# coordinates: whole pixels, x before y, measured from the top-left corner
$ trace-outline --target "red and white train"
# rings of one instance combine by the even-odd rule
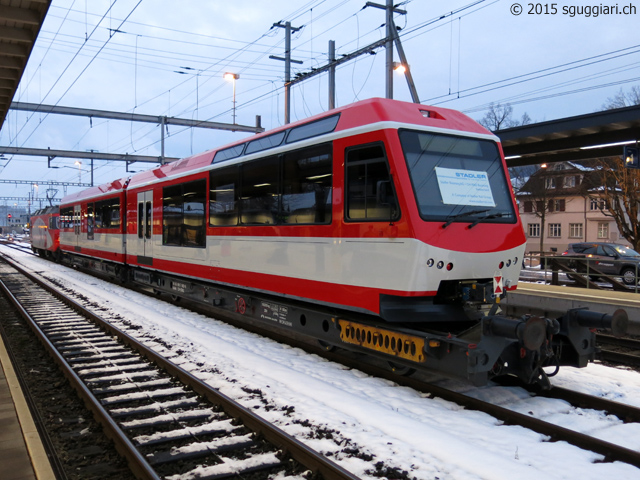
[[[565,364],[584,366],[594,356],[593,319],[513,319],[496,314],[500,297],[517,286],[525,239],[498,138],[458,111],[384,99],[369,99],[313,117],[235,143],[64,197],[60,209],[60,246],[68,262],[153,288],[157,291],[224,309],[239,319],[316,338],[324,343],[374,353],[402,365],[435,369],[483,383],[495,374],[515,374],[527,382],[547,379],[541,366]],[[609,319],[597,326],[612,326]],[[615,317],[615,327],[624,321]]]

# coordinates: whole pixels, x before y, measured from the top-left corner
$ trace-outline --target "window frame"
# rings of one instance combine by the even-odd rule
[[[206,211],[208,195],[208,178],[204,177],[162,187],[162,246],[171,247],[175,246],[189,248],[206,248],[206,244],[207,212]],[[187,242],[185,233],[187,229],[185,210],[185,198],[186,187],[194,186],[197,183],[202,183],[202,188],[201,192],[195,191],[202,194],[202,211],[201,224],[194,228],[201,231],[196,233],[196,240],[195,244]],[[169,216],[169,203],[167,199],[180,199],[180,213],[181,223],[169,225],[167,221],[168,217],[174,219],[178,217],[177,212],[173,212]],[[143,229],[141,223],[139,222],[138,234],[140,238],[151,238],[151,225],[149,220]],[[138,215],[145,209],[151,209],[151,201],[145,202],[138,202]],[[180,190],[180,196],[171,191],[167,192],[168,189]],[[177,232],[170,233],[169,228],[179,227]],[[178,239],[174,238],[177,234]]]
[[[573,238],[580,239],[584,237],[584,224],[582,223],[569,223],[569,238]],[[576,230],[580,231],[578,232],[580,233],[576,233]]]
[[[598,222],[597,227],[597,238],[600,239],[609,239],[610,232],[609,223],[610,222]]]
[[[333,198],[334,159],[333,142],[323,142],[306,147],[292,149],[277,155],[268,155],[246,162],[223,166],[209,170],[209,189],[208,206],[209,212],[208,227],[212,228],[231,227],[282,226],[305,225],[310,226],[331,224],[333,220]],[[318,220],[295,223],[287,221],[293,212],[285,212],[283,196],[292,194],[285,193],[287,188],[285,174],[286,162],[292,162],[306,159],[310,160],[327,155],[326,170],[317,173],[322,173],[321,177],[328,177],[331,181],[311,182],[306,183],[319,183],[323,186],[325,194],[322,208],[316,203],[304,209],[313,211],[307,212],[307,217],[312,213]],[[261,162],[273,162],[271,170],[277,172],[268,179],[269,186],[276,188],[271,190],[271,196],[278,197],[275,208],[268,208],[253,212],[259,220],[261,214],[267,218],[271,216],[273,221],[267,222],[251,221],[250,214],[251,208],[246,208],[250,201],[261,197],[251,197],[252,190],[245,185],[249,179],[255,188],[261,186],[254,183],[260,179],[251,177],[256,173],[251,169],[256,167]],[[211,220],[218,218],[211,207],[215,205],[211,189],[220,186],[216,180],[216,175],[220,171],[219,177],[228,176],[224,181],[230,186],[233,181],[234,189],[234,221],[215,224]],[[291,186],[305,183],[301,177],[298,182],[292,182]],[[299,170],[303,175],[305,171]]]
[[[561,238],[562,236],[562,224],[560,223],[549,223],[548,226],[548,238]]]
[[[343,190],[344,200],[343,218],[346,223],[390,222],[398,222],[401,218],[401,213],[399,205],[398,198],[394,183],[393,175],[391,174],[389,162],[384,142],[380,141],[351,146],[346,148],[344,154],[344,186]],[[382,180],[377,183],[389,181],[391,198],[393,202],[388,202],[390,215],[383,217],[368,217],[366,213],[367,208],[365,195],[365,218],[351,218],[349,213],[351,199],[349,195],[350,187],[350,181],[349,166],[365,165],[365,167],[375,163],[383,163],[386,168],[387,176],[388,180]],[[371,159],[357,160],[350,164],[349,160],[349,156],[352,152],[369,148],[374,148],[379,146],[382,151],[382,157]],[[377,199],[377,190],[378,186],[376,186],[376,201]],[[367,184],[365,182],[365,190]]]

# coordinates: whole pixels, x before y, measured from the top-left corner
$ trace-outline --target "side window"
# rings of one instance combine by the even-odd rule
[[[211,171],[210,176],[209,218],[209,226],[236,226],[238,223],[238,185],[239,177],[238,168],[234,166]]]
[[[206,181],[200,180],[183,185],[183,196],[184,200],[183,211],[183,224],[181,244],[185,246],[196,247],[204,247],[206,240],[205,221]]]
[[[108,219],[110,229],[111,228],[120,228],[121,224],[120,219],[120,204],[119,199],[113,199],[109,208]]]
[[[138,205],[138,217],[137,221],[138,229],[138,238],[143,238],[143,222],[144,206],[143,202],[139,202]]]
[[[80,235],[81,231],[81,206],[79,205],[75,205],[77,206],[74,206],[73,218],[74,226],[74,231],[75,235]]]
[[[103,212],[103,203],[105,202],[96,202],[95,204],[94,217],[94,226],[96,229],[103,228],[102,214]]]
[[[353,221],[390,221],[399,219],[399,210],[391,176],[382,144],[372,144],[349,149],[346,153],[346,219]]]
[[[241,224],[272,224],[276,223],[279,210],[279,162],[276,156],[266,158],[245,164],[242,169],[241,193],[240,198]]]
[[[182,190],[182,185],[175,185],[177,186],[165,187],[163,190],[163,245],[180,245],[182,225],[182,209],[183,205]],[[143,237],[143,226],[141,221],[139,227],[139,238]],[[139,204],[140,219],[142,220],[142,212],[144,208],[144,203]]]
[[[322,224],[331,222],[332,161],[331,144],[305,149],[285,154],[283,162],[282,203],[282,223],[289,224]]]
[[[152,227],[151,221],[152,209],[151,201],[147,201],[145,204],[145,238],[150,239],[151,239]]]
[[[94,203],[89,203],[87,206],[87,239],[92,240],[94,239]]]
[[[163,245],[178,245],[196,247],[204,247],[206,242],[205,219],[206,180],[198,180],[187,183],[163,188]],[[147,218],[150,219],[151,202],[146,202]],[[150,221],[146,226],[146,235],[151,236],[151,226]]]

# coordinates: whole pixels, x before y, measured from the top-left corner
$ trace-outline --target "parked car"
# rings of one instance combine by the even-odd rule
[[[611,276],[620,276],[625,284],[630,285],[634,285],[637,280],[637,274],[640,269],[640,253],[630,248],[620,244],[601,242],[583,242],[579,243],[570,244],[568,248],[562,255],[572,257],[578,257],[587,259],[588,265],[602,273]],[[593,278],[594,274],[589,276]]]

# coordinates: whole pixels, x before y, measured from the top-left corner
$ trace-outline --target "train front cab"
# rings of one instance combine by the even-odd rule
[[[388,322],[395,323],[397,328],[340,320],[342,341],[395,356],[400,364],[421,363],[435,370],[466,378],[480,385],[496,375],[514,375],[526,383],[538,382],[545,387],[549,385],[547,375],[541,367],[566,365],[582,367],[595,357],[594,333],[588,329],[596,322],[588,313],[572,311],[556,319],[527,316],[516,318],[500,315],[499,302],[507,290],[514,289],[518,280],[525,239],[500,147],[495,138],[487,133],[443,131],[407,127],[387,132],[384,144],[390,164],[389,172],[400,209],[398,214],[385,178],[363,182],[372,189],[364,203],[367,207],[386,200],[390,207],[387,223],[373,226],[366,221],[350,227],[350,203],[358,195],[350,178],[350,168],[362,162],[349,157],[349,148],[345,148],[345,233],[345,237],[362,238],[360,252],[368,252],[370,266],[378,269],[377,276],[398,285],[397,291],[379,289],[379,316]],[[600,328],[609,328],[618,333],[624,330],[627,320],[624,311],[612,316],[595,314]],[[401,248],[416,264],[412,267],[399,261],[393,265],[383,264],[382,257],[393,258],[394,239],[414,246]],[[385,252],[376,259],[375,252],[365,244],[367,237],[386,237]],[[378,139],[370,137],[365,139],[373,146]]]
[[[59,214],[59,206],[51,206],[40,209],[34,213],[30,220],[31,226],[31,238],[32,250],[42,256],[58,260],[61,254],[60,249]]]

